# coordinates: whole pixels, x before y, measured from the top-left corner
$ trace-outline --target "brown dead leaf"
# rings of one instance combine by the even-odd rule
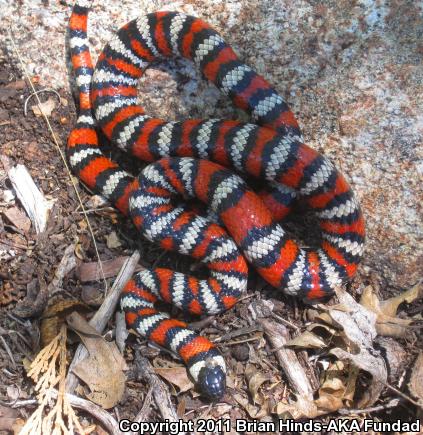
[[[375,313],[377,316],[376,328],[379,335],[395,337],[400,338],[405,336],[408,332],[408,327],[412,320],[410,319],[405,319],[396,317],[398,306],[404,302],[410,303],[419,298],[423,295],[421,283],[395,297],[390,298],[381,302],[374,292],[371,286],[366,287],[359,302],[368,309]]]
[[[117,248],[121,247],[121,243],[115,231],[112,231],[111,233],[107,235],[106,240],[107,247],[110,249]]]
[[[13,225],[25,233],[27,233],[30,229],[31,225],[31,221],[25,213],[18,208],[16,207],[11,207],[4,212],[4,214],[7,218],[12,224]]]
[[[338,360],[333,363],[329,367],[324,373],[324,379],[319,390],[319,397],[315,402],[319,409],[324,410],[327,412],[334,412],[341,408],[351,406],[358,374],[358,369],[351,365]]]
[[[257,369],[253,364],[247,364],[245,371],[245,375],[247,379],[248,385],[249,390],[253,400],[254,404],[264,405],[265,401],[265,398],[262,393],[259,392],[260,387],[266,382],[270,380],[270,376],[265,374]]]
[[[175,366],[177,367],[163,368],[154,368],[154,371],[170,383],[178,388],[180,394],[181,393],[191,390],[194,386],[188,377],[186,367]]]
[[[293,347],[307,348],[316,349],[322,349],[327,347],[327,343],[326,343],[319,337],[311,331],[304,331],[304,332],[290,340],[286,344],[286,346]]]
[[[25,420],[24,420],[21,418],[17,418],[15,422],[12,427],[13,434],[15,435],[19,435],[21,432],[25,424]]]
[[[67,317],[68,325],[78,334],[89,353],[89,357],[80,362],[73,369],[73,373],[86,383],[90,390],[86,395],[90,400],[106,409],[112,408],[120,401],[124,393],[125,381],[125,376],[123,372],[126,368],[126,364],[114,342],[108,342],[77,313],[73,313]]]
[[[277,414],[279,418],[285,419],[288,418],[292,418],[296,420],[306,418],[313,418],[326,413],[327,412],[319,410],[314,401],[311,401],[297,395],[296,401],[291,403],[287,403],[279,402],[272,410],[272,412]]]
[[[267,407],[267,406],[262,407],[256,406],[250,403],[248,398],[238,393],[234,393],[233,397],[238,404],[246,411],[251,418],[256,419],[260,419],[268,415],[269,415],[269,411]]]
[[[409,383],[408,385],[411,393],[417,398],[421,406],[423,406],[423,353],[420,353],[413,367]]]
[[[12,431],[13,426],[19,414],[18,410],[1,405],[0,406],[0,431]]]
[[[83,312],[88,312],[89,308],[81,302],[74,300],[57,300],[54,304],[50,305],[43,313],[40,328],[40,335],[42,347],[44,347],[52,341],[56,337],[60,330],[61,326],[65,321],[66,316],[74,311]]]
[[[49,97],[49,99],[44,102],[31,106],[31,108],[33,112],[36,116],[43,116],[43,112],[46,117],[51,117],[52,112],[56,106],[56,104],[55,100],[51,97]]]
[[[355,406],[362,407],[372,406],[379,396],[382,391],[387,380],[387,370],[385,362],[380,353],[373,347],[373,341],[376,336],[376,315],[362,305],[357,303],[345,290],[337,289],[336,293],[343,307],[348,307],[349,312],[331,307],[329,314],[334,321],[342,328],[343,334],[347,345],[346,349],[339,347],[330,350],[330,353],[336,356],[343,361],[348,361],[358,368],[371,374],[373,378],[358,404]],[[352,345],[359,351],[349,349]]]
[[[77,243],[76,243],[74,251],[76,257],[80,260],[84,260],[85,255],[84,250],[81,243],[79,242]],[[82,221],[80,222],[84,222],[86,221]]]

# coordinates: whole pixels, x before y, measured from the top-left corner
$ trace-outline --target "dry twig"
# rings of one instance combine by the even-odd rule
[[[138,349],[135,354],[135,361],[138,372],[138,376],[149,384],[153,391],[153,396],[156,404],[161,414],[163,420],[168,419],[170,422],[179,420],[168,390],[163,381],[155,374],[151,365],[147,359],[142,356]]]

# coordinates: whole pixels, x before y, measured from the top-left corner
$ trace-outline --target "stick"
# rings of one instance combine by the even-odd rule
[[[396,398],[394,398],[386,404],[362,409],[352,409],[344,408],[338,409],[338,413],[342,415],[348,415],[366,413],[376,412],[379,411],[392,408],[397,407],[400,402],[400,399]]]
[[[146,358],[142,356],[138,349],[135,354],[135,362],[137,369],[139,378],[146,381],[152,389],[155,402],[161,414],[163,420],[175,421],[179,421],[176,411],[171,400],[171,398],[167,388],[163,381],[156,375],[150,363]],[[181,435],[184,433],[180,432]]]
[[[140,258],[140,253],[136,250],[129,259],[124,264],[111,289],[100,307],[89,323],[92,326],[100,333],[102,333],[107,323],[111,317],[115,309],[122,290],[125,285],[132,275]],[[82,360],[88,356],[88,351],[81,343],[78,347],[71,364],[69,368],[66,385],[66,391],[69,393],[73,393],[79,382],[78,378],[72,373],[72,369]]]
[[[275,354],[294,391],[297,396],[309,401],[313,401],[313,390],[311,385],[302,366],[297,359],[296,353],[292,350],[284,347],[289,339],[289,336],[286,327],[273,321],[262,318],[257,318],[257,320],[262,326],[266,335],[274,348],[276,349]]]
[[[149,414],[151,410],[151,402],[152,398],[153,388],[151,385],[145,397],[144,402],[141,409],[136,416],[133,421],[139,423],[146,421]],[[132,432],[131,435],[137,435],[136,432]]]

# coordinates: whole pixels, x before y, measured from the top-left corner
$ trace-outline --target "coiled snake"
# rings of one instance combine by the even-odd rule
[[[303,143],[298,123],[282,97],[260,76],[242,62],[218,33],[202,20],[176,12],[158,12],[145,15],[125,25],[105,47],[94,70],[90,55],[87,34],[87,21],[91,0],[78,0],[73,9],[69,24],[71,57],[79,95],[79,117],[68,141],[67,152],[72,169],[86,185],[105,197],[123,213],[129,215],[145,237],[160,244],[163,248],[191,256],[209,267],[209,278],[204,280],[162,268],[141,271],[126,285],[121,301],[128,325],[142,335],[180,355],[202,393],[212,399],[219,399],[225,391],[225,362],[218,350],[209,340],[191,331],[184,322],[171,318],[154,307],[159,298],[195,314],[217,314],[232,307],[246,288],[248,271],[246,259],[268,283],[288,294],[312,300],[332,294],[334,288],[353,276],[363,251],[364,223],[360,209],[347,182],[330,161]],[[235,105],[249,113],[253,123],[217,119],[170,122],[148,116],[139,104],[136,86],[145,68],[154,61],[173,56],[180,56],[192,60],[204,76],[231,98]],[[279,222],[288,214],[295,197],[314,210],[320,225],[322,241],[318,249],[304,249],[290,237]],[[96,126],[117,146],[144,161],[151,162],[136,179],[104,155],[99,147]],[[194,197],[207,204],[225,228],[174,203],[174,196]],[[255,194],[239,176],[227,168],[268,181],[266,190]]]

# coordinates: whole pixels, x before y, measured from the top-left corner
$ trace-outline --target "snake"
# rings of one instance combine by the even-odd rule
[[[318,301],[333,294],[336,287],[347,283],[355,274],[364,249],[365,227],[359,204],[346,180],[331,161],[304,143],[298,122],[286,102],[268,82],[240,59],[219,33],[203,20],[179,12],[161,11],[143,15],[123,26],[103,49],[94,68],[90,53],[87,26],[92,0],[77,0],[73,7],[68,27],[69,49],[77,93],[78,117],[67,141],[67,157],[73,171],[88,188],[101,195],[131,220],[142,235],[165,249],[188,255],[208,269],[208,277],[203,279],[166,268],[146,268],[134,275],[125,286],[120,302],[128,327],[140,335],[177,355],[184,363],[199,392],[210,401],[221,400],[226,390],[226,366],[222,354],[210,340],[190,329],[187,323],[171,317],[156,306],[159,301],[167,302],[189,313],[201,315],[216,315],[233,307],[247,288],[249,264],[270,286],[309,302]],[[219,119],[191,119],[171,122],[148,115],[142,105],[137,86],[145,70],[156,62],[179,57],[192,61],[204,78],[212,83],[238,107],[250,116],[251,122]],[[305,247],[286,230],[284,221],[297,201],[311,210],[316,218],[321,236],[317,246]],[[136,176],[132,175],[103,153],[98,134],[99,128],[112,144],[148,165]],[[208,214],[197,214],[187,203],[190,197],[203,202],[209,210]],[[257,180],[266,186],[252,190],[245,180]]]

